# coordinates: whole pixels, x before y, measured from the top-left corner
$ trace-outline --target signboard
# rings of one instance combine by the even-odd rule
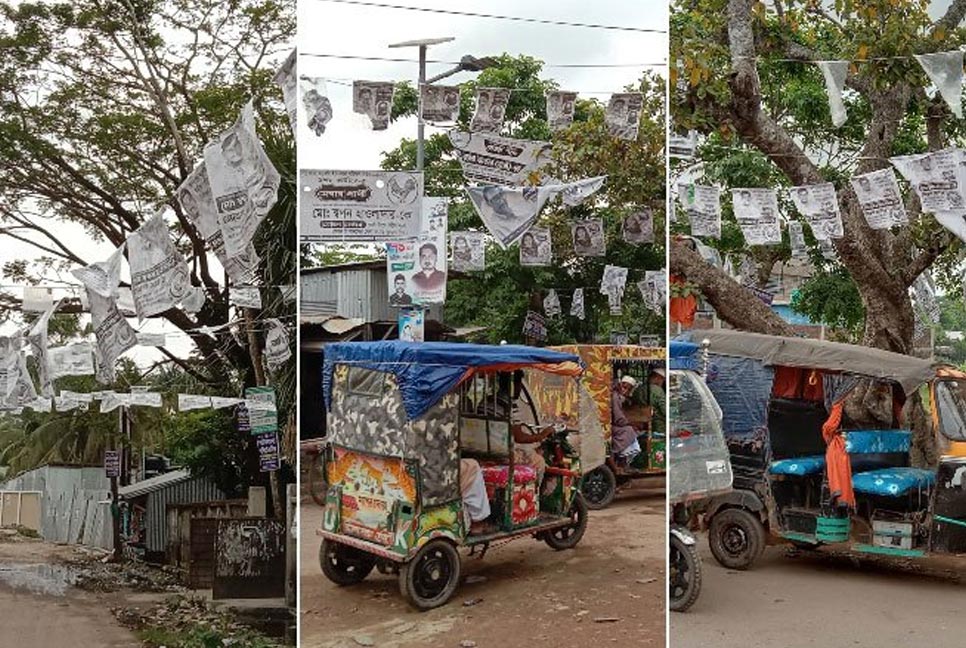
[[[111,478],[118,478],[121,474],[121,465],[120,450],[105,450],[104,457],[104,466],[106,477]]]
[[[277,430],[272,432],[257,434],[254,437],[258,451],[260,468],[261,472],[268,472],[280,470],[280,456]]]
[[[334,241],[377,242],[408,239],[419,235],[421,212],[421,198],[424,190],[422,173],[379,171],[347,171],[302,169],[300,173],[300,213],[301,239],[305,241]]]
[[[268,433],[274,433],[278,431],[275,391],[273,387],[253,387],[245,389],[245,394],[251,433],[257,435]],[[260,402],[264,402],[267,406],[263,409],[256,405]]]

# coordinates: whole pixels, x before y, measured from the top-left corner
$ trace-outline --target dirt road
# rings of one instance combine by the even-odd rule
[[[23,542],[0,542],[0,646],[17,646],[21,648],[47,648],[51,646],[81,646],[95,648],[135,648],[140,645],[132,633],[119,626],[104,599],[93,594],[69,587],[70,572],[58,565],[59,559],[67,556],[70,549],[36,541]]]
[[[545,645],[560,647],[602,645],[665,646],[665,527],[663,482],[651,480],[623,493],[608,510],[591,513],[587,533],[576,549],[559,553],[527,537],[490,551],[483,560],[464,557],[464,577],[485,578],[482,582],[462,583],[451,603],[423,614],[412,610],[400,595],[396,578],[375,573],[361,584],[346,588],[338,588],[322,576],[318,563],[319,540],[315,533],[321,522],[321,509],[310,501],[301,508],[301,646],[308,648],[356,648],[364,644],[381,648],[426,647],[458,647],[463,640],[473,641],[478,648]],[[594,619],[617,618],[603,623]]]
[[[963,602],[966,597],[966,582],[948,573],[945,578],[922,572],[921,566],[904,562],[901,566],[812,552],[791,552],[783,547],[770,547],[754,569],[743,572],[726,570],[716,563],[707,548],[707,538],[702,534],[699,539],[703,561],[703,586],[699,600],[689,612],[671,615],[671,648],[750,648],[780,646],[787,648],[838,646],[846,647],[925,646],[932,648],[958,648],[963,646]]]

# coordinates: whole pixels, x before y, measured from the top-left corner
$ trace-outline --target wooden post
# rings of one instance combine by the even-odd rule
[[[263,366],[262,349],[254,329],[253,309],[245,308],[244,310],[250,356],[252,361],[255,378],[256,386],[266,386],[267,382]],[[272,509],[276,520],[285,520],[285,503],[283,499],[276,471],[270,471],[269,475],[272,505]]]

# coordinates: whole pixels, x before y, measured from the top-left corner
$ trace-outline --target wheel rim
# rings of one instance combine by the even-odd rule
[[[669,580],[670,586],[670,597],[675,600],[682,598],[689,588],[691,571],[686,557],[683,551],[672,545],[670,553],[670,576]]]
[[[428,552],[418,559],[414,569],[413,589],[418,596],[423,599],[435,599],[445,591],[453,573],[453,567],[447,555],[438,548]]]
[[[596,504],[605,500],[609,492],[609,488],[608,481],[600,471],[596,470],[585,480],[583,492],[590,503]]]
[[[748,538],[744,529],[737,525],[729,525],[723,530],[722,537],[722,545],[726,552],[736,557],[748,549]]]
[[[557,540],[561,542],[569,541],[578,531],[581,525],[582,515],[580,509],[574,505],[571,515],[574,524],[552,530],[551,535]]]

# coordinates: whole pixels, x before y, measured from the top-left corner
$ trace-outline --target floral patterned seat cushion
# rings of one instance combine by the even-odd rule
[[[770,464],[769,471],[771,474],[782,475],[790,475],[803,476],[821,473],[825,467],[825,457],[822,455],[797,457],[775,461]]]
[[[507,485],[509,473],[509,466],[497,464],[495,465],[485,465],[481,467],[485,484],[497,487],[504,487]],[[514,466],[514,484],[524,484],[536,481],[536,470],[530,465],[519,464]]]
[[[927,490],[935,481],[935,473],[928,470],[909,467],[894,467],[869,471],[853,475],[853,487],[856,492],[865,494],[891,497],[903,495],[914,490]]]

